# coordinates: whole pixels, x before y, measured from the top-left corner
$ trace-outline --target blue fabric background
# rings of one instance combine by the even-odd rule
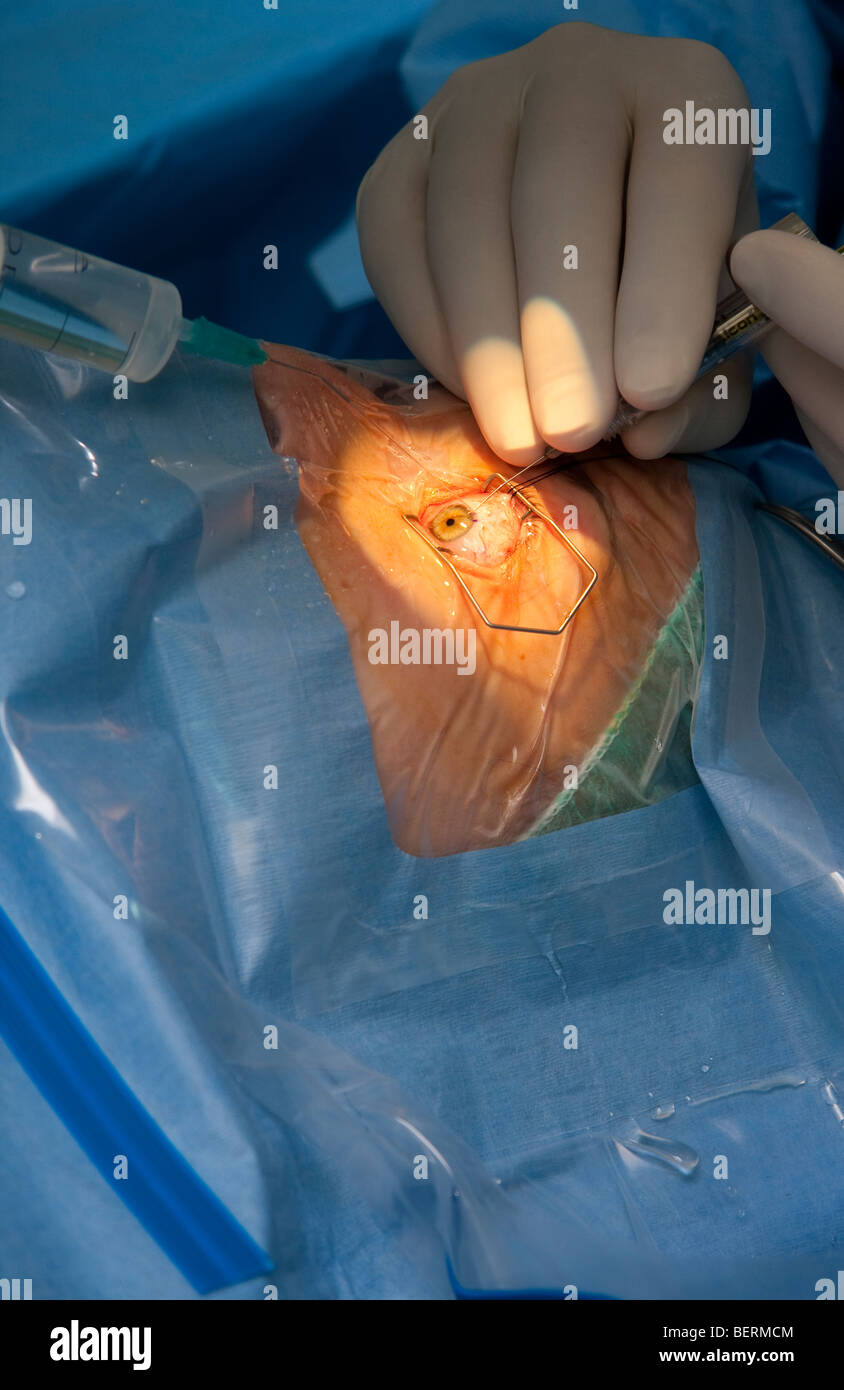
[[[178,355],[159,379],[116,406],[108,379],[0,344],[0,473],[4,496],[31,496],[37,525],[31,548],[0,544],[0,890],[5,908],[74,1009],[173,1142],[273,1259],[281,1297],[449,1298],[446,1253],[468,1286],[567,1285],[623,1296],[814,1297],[815,1281],[834,1274],[844,1253],[839,1126],[827,1087],[844,1084],[841,1029],[844,613],[839,575],[798,537],[754,509],[761,492],[808,505],[832,486],[805,446],[784,441],[773,407],[758,413],[743,446],[693,464],[709,634],[729,636],[731,660],[706,662],[693,746],[702,784],[650,809],[495,851],[425,863],[391,846],[344,633],[291,524],[296,482],[268,450],[246,373]],[[353,357],[401,351],[379,308],[363,301],[337,312],[330,286],[354,281],[348,250],[313,259],[345,223],[359,177],[382,143],[457,63],[522,42],[561,17],[558,6],[329,4],[245,13],[240,5],[136,5],[130,12],[59,3],[0,21],[1,213],[5,220],[174,279],[187,306],[239,329]],[[0,1146],[0,1276],[33,1277],[35,1297],[191,1297],[190,1288],[80,1152],[13,1057],[0,1046],[0,1114],[14,1117]],[[798,4],[595,4],[588,17],[618,27],[712,39],[735,61],[756,104],[774,107],[775,150],[762,165],[763,221],[794,206],[834,241],[842,210],[821,167],[830,154],[834,26]],[[708,885],[768,884],[775,892],[771,937],[735,928],[668,928],[661,921],[662,889],[690,878]],[[109,657],[112,633],[127,632],[133,656],[125,675]],[[265,501],[281,507],[280,532],[263,533],[254,521]],[[661,1162],[631,1149],[640,1129],[663,1141]],[[278,243],[282,268],[268,280],[260,252]],[[130,922],[115,922],[111,899],[122,891],[131,901]],[[113,142],[111,119],[129,114],[130,142]],[[263,1297],[263,1279],[215,1296]],[[279,766],[279,792],[262,790],[265,764]],[[712,1180],[715,1154],[730,1157],[729,1181]],[[415,894],[429,896],[429,920],[412,919]],[[578,1025],[579,1050],[562,1048],[564,1026]],[[412,1179],[417,1154],[431,1161],[428,1181]],[[280,1028],[276,1051],[262,1045],[267,1025]],[[686,1149],[700,1158],[689,1176],[680,1171]]]

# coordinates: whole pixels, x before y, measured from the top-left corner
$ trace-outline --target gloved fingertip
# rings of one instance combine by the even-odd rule
[[[622,431],[621,438],[626,449],[632,456],[643,460],[661,458],[677,447],[689,426],[691,414],[688,404],[682,401],[668,409],[652,415]]]
[[[753,279],[754,271],[758,267],[758,263],[753,246],[746,243],[756,234],[754,233],[736,243],[729,254],[727,263],[729,272],[734,282],[742,288],[746,288],[746,282]]]

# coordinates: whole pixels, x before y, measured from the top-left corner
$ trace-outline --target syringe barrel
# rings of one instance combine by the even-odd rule
[[[18,229],[4,226],[5,258],[0,277],[0,335],[36,349],[70,358],[114,375],[121,374],[136,382],[148,381],[162,369],[172,353],[182,326],[182,307],[179,292],[171,283],[86,254]]]
[[[737,289],[717,304],[714,327],[694,381],[700,380],[716,367],[736,353],[752,345],[765,335],[773,326],[765,314],[750,302],[742,290]],[[636,408],[619,396],[616,413],[604,439],[610,441],[623,429],[644,419],[651,412]],[[791,212],[772,225],[772,229],[782,230],[805,239],[817,241],[815,234],[797,213]]]

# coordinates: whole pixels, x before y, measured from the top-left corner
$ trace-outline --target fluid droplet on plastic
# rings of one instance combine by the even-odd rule
[[[686,1176],[694,1172],[699,1163],[699,1155],[687,1145],[675,1140],[669,1140],[637,1130],[636,1134],[614,1141],[620,1146],[639,1156],[652,1159],[673,1168]]]
[[[25,596],[26,592],[26,585],[21,581],[12,581],[5,589],[7,596],[13,599],[19,599]]]

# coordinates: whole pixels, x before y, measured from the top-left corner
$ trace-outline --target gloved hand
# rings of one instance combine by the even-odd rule
[[[690,387],[709,337],[717,299],[732,288],[724,263],[728,245],[758,225],[748,145],[666,145],[664,112],[673,107],[743,108],[750,104],[740,79],[720,51],[698,41],[631,36],[579,22],[559,25],[520,49],[456,71],[421,114],[428,118],[427,138],[413,138],[420,122],[411,120],[390,142],[363,179],[357,202],[362,257],[374,290],[409,347],[439,380],[469,401],[490,447],[512,464],[523,465],[543,453],[546,443],[572,453],[599,441],[614,415],[619,390],[632,405],[657,412],[621,435],[632,455],[649,459],[676,449],[701,450],[726,442],[742,424],[749,400],[750,367],[741,357],[718,369],[728,377],[728,399],[715,402],[709,379]]]
[[[763,356],[792,399],[806,437],[838,486],[844,489],[844,258],[825,246],[778,231],[765,230],[743,237],[730,256],[731,273],[752,301],[778,325],[760,344]]]

